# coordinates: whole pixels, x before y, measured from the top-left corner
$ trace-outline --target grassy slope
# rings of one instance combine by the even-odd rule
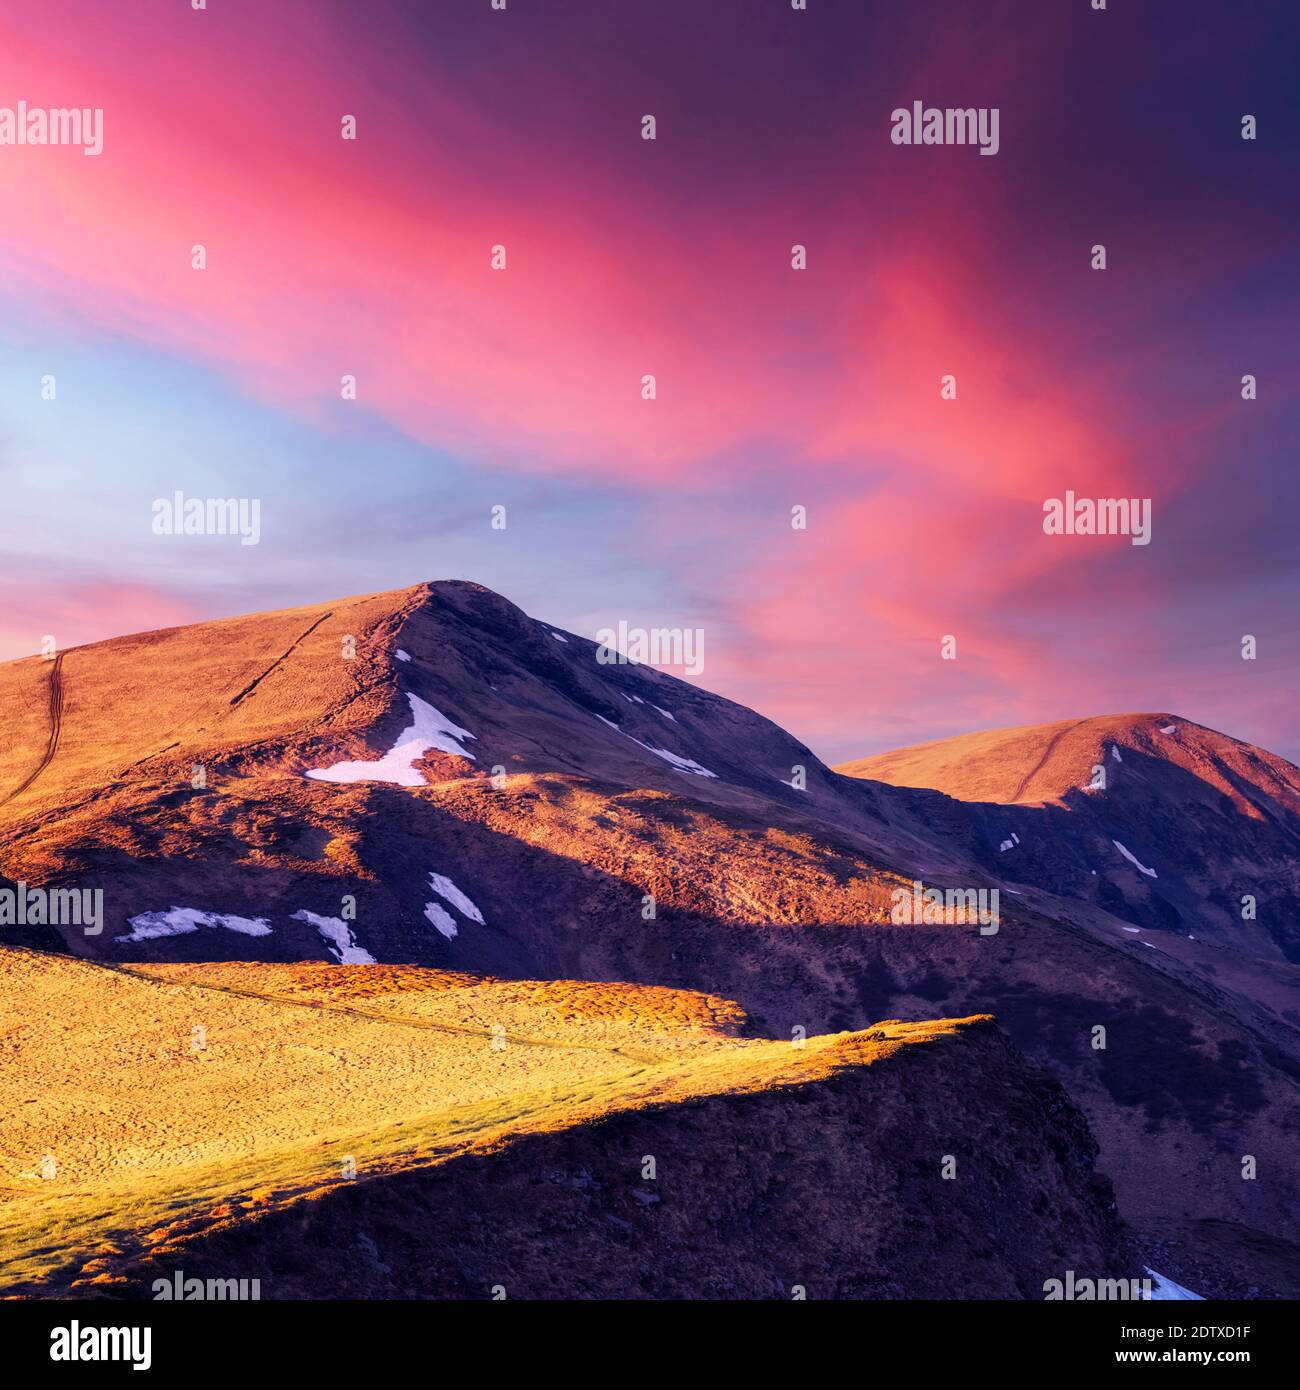
[[[83,1267],[97,1254],[140,1252],[215,1222],[285,1204],[341,1181],[340,1166],[351,1155],[360,1179],[442,1161],[526,1133],[564,1129],[617,1112],[716,1094],[763,1090],[825,1077],[842,1067],[870,1064],[900,1047],[958,1031],[958,1021],[905,1025],[811,1039],[805,1048],[737,1037],[744,1016],[724,1000],[661,988],[558,982],[500,982],[410,967],[219,965],[108,967],[28,951],[0,953],[0,989],[6,1018],[24,1017],[4,1031],[0,1075],[3,1286],[17,1290]],[[46,1154],[58,1163],[54,1177],[40,1176]],[[196,1025],[204,1028],[203,1048],[192,1045]]]

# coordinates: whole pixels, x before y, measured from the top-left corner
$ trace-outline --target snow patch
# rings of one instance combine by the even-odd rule
[[[657,706],[652,706],[655,710],[665,718],[673,722],[677,722],[674,715],[668,711]]]
[[[668,762],[679,771],[709,778],[716,778],[717,774],[693,760],[679,756],[667,750],[657,748],[633,739],[641,746]]]
[[[1121,842],[1114,840],[1112,842],[1123,856],[1139,869],[1143,874],[1154,878],[1158,877],[1156,871],[1143,865]]]
[[[146,912],[129,919],[133,932],[117,939],[123,942],[136,942],[191,933],[202,927],[217,927],[256,937],[271,935],[271,927],[265,919],[253,919],[227,914],[210,913],[199,910],[172,906],[171,910]]]
[[[673,765],[678,771],[709,778],[716,778],[717,774],[693,760],[643,742],[626,733],[615,723],[597,714],[596,718],[609,727],[622,734],[633,742]]]
[[[561,642],[567,644],[568,639],[560,633],[552,630],[550,633],[552,637]]]
[[[412,723],[399,736],[393,747],[376,761],[345,761],[326,768],[308,770],[304,775],[312,779],[339,783],[386,782],[409,787],[425,785],[424,776],[413,766],[430,748],[474,761],[474,755],[465,748],[462,741],[477,737],[456,724],[417,695],[408,692],[407,697],[412,713]]]
[[[429,876],[430,885],[433,891],[457,908],[462,914],[480,925],[484,925],[484,919],[479,909],[448,877],[432,871]]]
[[[1159,731],[1164,734],[1170,734],[1176,732],[1176,725],[1170,724],[1170,725],[1162,727]]]
[[[1112,745],[1112,754],[1115,760],[1122,763],[1123,760],[1118,745]]]
[[[1156,1286],[1149,1296],[1150,1300],[1184,1300],[1205,1301],[1202,1296],[1198,1295],[1160,1274],[1148,1267],[1144,1267],[1144,1272],[1155,1281]]]
[[[396,658],[404,662],[410,662],[412,659],[409,653],[402,649],[397,649],[396,654]]]
[[[451,939],[457,936],[457,927],[453,918],[437,902],[431,902],[425,905],[425,916],[446,938]]]
[[[1123,926],[1121,929],[1127,932],[1136,934],[1140,932],[1140,929],[1132,926]]]
[[[375,958],[366,950],[356,944],[352,931],[346,922],[339,918],[323,916],[304,909],[292,913],[292,919],[315,926],[332,954],[339,963],[350,964],[376,964]]]
[[[466,918],[481,925],[485,925],[483,915],[474,903],[458,887],[449,877],[432,871],[429,875],[429,884],[433,891],[458,910]],[[454,917],[437,902],[431,901],[425,905],[425,916],[436,929],[449,940],[458,935],[458,927]]]

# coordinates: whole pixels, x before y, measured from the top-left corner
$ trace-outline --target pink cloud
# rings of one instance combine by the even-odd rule
[[[69,584],[50,581],[38,589],[28,580],[18,581],[0,576],[0,661],[38,655],[47,636],[59,651],[132,632],[148,631],[198,621],[203,615],[195,606],[167,592],[147,585],[109,581],[79,581]]]
[[[0,47],[0,87],[38,93],[82,93],[105,107],[105,151],[95,160],[67,150],[25,150],[0,162],[0,252],[31,292],[99,326],[219,364],[260,399],[311,413],[338,399],[343,374],[357,376],[359,401],[419,439],[468,454],[546,468],[680,480],[699,458],[725,449],[754,430],[757,400],[766,426],[797,405],[797,384],[771,363],[761,341],[737,335],[729,280],[745,282],[759,257],[749,237],[725,230],[705,211],[661,245],[643,235],[657,199],[647,186],[614,203],[570,165],[535,166],[527,147],[445,96],[433,101],[420,126],[330,53],[323,33],[302,16],[292,112],[281,102],[283,73],[248,66],[242,51],[204,51],[202,64],[106,69],[59,56],[69,48],[9,31]],[[771,296],[790,272],[779,244],[764,254]],[[487,165],[462,153],[448,136],[494,151]],[[343,112],[359,113],[356,144],[339,138]],[[491,247],[506,246],[508,270],[491,269]],[[206,248],[207,270],[191,268],[192,245]],[[641,398],[645,375],[657,378],[657,400]]]

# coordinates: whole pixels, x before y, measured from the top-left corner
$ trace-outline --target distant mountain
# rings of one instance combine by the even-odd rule
[[[1254,955],[1300,963],[1300,769],[1275,755],[1170,714],[1131,714],[971,734],[842,764],[840,773],[903,787],[933,788],[979,807],[978,819],[997,858],[980,856],[1004,877],[1095,903],[1125,921],[1241,948]]]
[[[28,925],[10,939],[117,964],[230,960],[400,962],[521,979],[620,981],[698,990],[740,1002],[752,1033],[773,1038],[991,1012],[1026,1053],[1062,1081],[1090,1121],[1121,1207],[1150,1263],[1199,1293],[1239,1295],[1300,1290],[1300,1220],[1292,1198],[1300,1175],[1300,967],[1295,966],[1296,770],[1281,760],[1169,716],[1134,716],[952,740],[831,770],[790,734],[753,712],[646,666],[602,663],[595,643],[536,620],[479,585],[443,582],[305,608],[134,636],[1,666],[0,873],[33,885],[103,887],[103,933]],[[964,920],[896,921],[916,885],[1000,895],[995,933]],[[1105,788],[1081,789],[1095,765],[1106,769]],[[1256,920],[1240,917],[1239,897],[1256,896]],[[1257,1176],[1242,1180],[1242,1155],[1253,1156]]]

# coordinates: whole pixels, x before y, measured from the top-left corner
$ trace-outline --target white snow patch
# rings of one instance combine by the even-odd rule
[[[673,722],[677,722],[674,715],[668,711],[657,706],[652,706],[656,711],[666,718]]]
[[[679,756],[667,750],[657,748],[634,739],[641,746],[667,761],[679,771],[709,778],[716,778],[717,774],[693,760]]]
[[[568,639],[558,632],[551,630],[550,634],[552,637],[561,642],[567,644]]]
[[[1137,867],[1143,874],[1154,878],[1158,877],[1156,871],[1143,865],[1121,842],[1114,840],[1112,842],[1124,857]]]
[[[457,927],[454,920],[441,905],[435,902],[431,902],[425,905],[425,916],[446,938],[451,939],[457,935]]]
[[[170,910],[146,912],[129,919],[133,932],[117,939],[123,942],[136,942],[191,933],[202,927],[218,927],[251,936],[265,936],[271,934],[271,927],[264,918],[250,919],[234,915],[211,913],[173,906]]]
[[[1162,727],[1159,731],[1164,734],[1170,734],[1176,731],[1176,725],[1170,724],[1170,725]]]
[[[366,950],[355,943],[355,939],[348,924],[342,919],[319,915],[305,909],[292,913],[292,919],[315,926],[331,952],[339,963],[350,964],[376,964],[375,958]]]
[[[1140,929],[1132,926],[1123,926],[1121,929],[1127,932],[1136,934],[1140,932]]]
[[[479,909],[458,887],[449,877],[432,871],[429,875],[429,885],[435,893],[451,904],[467,918],[483,926],[484,919]],[[425,916],[436,929],[448,939],[456,938],[458,931],[456,920],[438,902],[432,901],[425,905]]]
[[[1148,1267],[1144,1267],[1144,1272],[1155,1281],[1156,1286],[1149,1296],[1150,1300],[1184,1300],[1205,1301],[1203,1297],[1185,1288]]]
[[[1112,754],[1115,760],[1122,763],[1123,760],[1118,745],[1112,745]]]
[[[407,697],[413,716],[413,723],[400,734],[394,746],[377,761],[345,761],[326,768],[307,770],[307,778],[338,783],[386,782],[409,787],[424,785],[424,777],[412,765],[430,749],[474,760],[474,755],[463,747],[462,740],[477,737],[456,724],[417,695],[408,692]]]
[[[412,659],[409,653],[402,649],[397,649],[396,654],[398,659],[404,662],[410,662]]]
[[[432,871],[429,876],[430,885],[433,891],[457,908],[462,914],[480,925],[484,925],[484,919],[479,909],[448,877]]]
[[[717,778],[716,774],[695,761],[636,739],[611,721],[597,714],[595,717],[611,728],[627,737],[633,742],[667,761],[680,771],[710,778]]]
[[[999,852],[1006,852],[1012,849],[1017,845],[1014,837],[1002,841],[999,847]]]

